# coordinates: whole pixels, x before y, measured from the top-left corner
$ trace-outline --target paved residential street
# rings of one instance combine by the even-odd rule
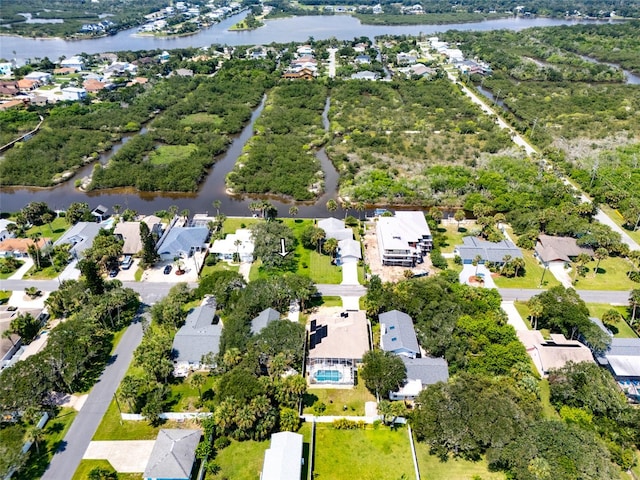
[[[43,480],[71,480],[114,395],[119,384],[128,368],[133,356],[133,352],[142,339],[142,325],[139,321],[129,326],[112,356],[112,363],[108,364],[100,378],[91,391],[84,405],[73,422],[60,447],[54,455],[48,468],[42,477]]]

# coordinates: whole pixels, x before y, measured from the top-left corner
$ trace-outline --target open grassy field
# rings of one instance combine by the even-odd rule
[[[264,220],[256,218],[250,217],[227,217],[224,221],[223,228],[223,232],[226,236],[226,234],[235,233],[236,230],[242,228],[247,228],[256,223],[263,221]]]
[[[44,238],[49,238],[53,243],[64,234],[64,233],[70,226],[66,221],[65,217],[57,217],[48,225],[34,226],[25,232],[28,239],[32,235],[38,233]]]
[[[179,124],[183,126],[199,126],[203,124],[208,124],[214,127],[218,127],[222,125],[224,120],[220,116],[201,112],[188,115],[180,120]]]
[[[304,413],[315,413],[314,404],[321,402],[325,404],[326,409],[322,415],[352,415],[363,416],[365,413],[365,402],[370,401],[375,401],[375,397],[365,388],[364,382],[360,382],[354,389],[348,389],[312,388],[308,390],[304,397]],[[344,410],[344,406],[347,406],[347,410]]]
[[[316,424],[315,461],[314,475],[325,480],[341,480],[355,478],[362,480],[396,480],[404,475],[408,478],[413,478],[413,466],[407,430],[403,428],[394,430],[381,426],[376,429],[368,425],[366,430],[335,430],[331,424]]]
[[[619,322],[614,325],[607,325],[614,335],[615,338],[637,338],[636,334],[626,321],[629,320],[629,312],[627,308],[622,306],[613,306],[609,304],[595,303],[586,303],[591,316],[601,319],[604,313],[612,309],[618,311],[622,316],[624,320]]]
[[[630,263],[625,259],[618,257],[612,257],[601,260],[597,274],[594,274],[597,261],[590,262],[585,266],[588,270],[585,277],[578,277],[574,288],[585,290],[630,290],[638,287],[638,284],[632,281],[626,276],[631,267]]]
[[[523,288],[527,289],[534,288],[539,288],[543,273],[543,268],[533,256],[533,251],[527,250],[522,250],[523,255],[525,262],[525,275],[521,277],[517,277],[509,278],[500,276],[494,277],[494,281],[499,288]],[[545,288],[550,288],[560,284],[554,277],[547,272],[544,277]]]
[[[178,412],[191,411],[195,411],[199,410],[198,401],[199,403],[200,395],[198,389],[192,386],[189,381],[189,377],[183,379],[177,380],[175,384],[170,384],[170,394],[168,399],[169,405],[168,410]],[[206,379],[205,384],[201,387],[200,391],[204,394],[209,391],[214,386],[215,378],[204,374]]]
[[[61,272],[56,271],[53,266],[47,267],[37,272],[36,269],[35,264],[23,277],[24,280],[49,280],[54,278],[58,276]]]
[[[44,472],[55,452],[58,448],[76,416],[77,412],[71,408],[62,408],[55,417],[51,418],[43,429],[44,438],[39,443],[37,449],[34,444],[30,451],[28,460],[25,466],[13,476],[14,479],[21,480],[32,480],[40,477]]]
[[[151,440],[155,439],[160,427],[152,427],[145,421],[121,421],[119,412],[115,402],[112,400],[92,440]]]
[[[149,162],[154,165],[163,165],[171,163],[175,161],[183,161],[189,158],[192,153],[197,150],[197,146],[193,144],[186,145],[164,145],[160,146],[150,153],[149,158]]]
[[[113,470],[113,468],[109,461],[105,460],[86,460],[83,459],[71,480],[87,480],[89,474],[94,468],[101,467],[109,470]],[[117,480],[138,480],[141,478],[141,474],[131,473],[117,473]]]
[[[233,479],[236,480],[255,480],[259,479],[264,459],[264,452],[269,446],[269,440],[259,442],[251,440],[240,442],[232,440],[232,443],[227,447],[221,450],[216,454],[215,461],[221,468],[219,473],[215,475],[207,474],[206,479],[211,480]]]
[[[442,246],[441,251],[443,253],[453,253],[455,246],[462,244],[464,236],[468,233],[469,227],[468,225],[461,225],[459,230],[457,224],[440,224],[438,230],[440,233],[444,233],[446,238],[446,244]]]
[[[210,266],[205,265],[201,272],[201,277],[203,277],[217,271],[226,271],[228,270],[238,272],[239,270],[239,264],[230,264],[224,261],[219,261],[217,264]]]
[[[473,480],[477,478],[484,480],[503,480],[507,477],[501,472],[493,472],[489,471],[487,463],[485,459],[475,462],[457,458],[450,458],[447,462],[442,462],[438,457],[429,454],[429,447],[424,443],[415,442],[416,453],[421,476],[423,479],[434,480]],[[413,478],[413,476],[409,476],[406,478]]]

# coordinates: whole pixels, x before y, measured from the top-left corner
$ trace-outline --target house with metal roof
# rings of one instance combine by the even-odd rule
[[[324,219],[318,221],[317,226],[321,229],[325,231],[326,238],[333,238],[337,240],[353,239],[353,233],[351,229],[346,227],[344,221],[331,217]]]
[[[454,253],[462,259],[463,264],[472,264],[476,257],[480,257],[479,263],[483,264],[488,262],[500,265],[504,263],[506,257],[508,256],[512,259],[517,258],[523,258],[521,250],[509,240],[503,240],[499,242],[490,242],[480,238],[471,236],[463,237],[463,244],[455,247]]]
[[[251,333],[256,334],[260,333],[269,323],[279,320],[281,315],[278,311],[272,308],[267,308],[258,314],[251,322]]]
[[[382,265],[413,267],[422,261],[423,256],[432,249],[432,236],[423,211],[397,211],[393,217],[382,216],[377,219],[376,226],[376,231],[380,257]]]
[[[81,258],[84,251],[92,246],[94,239],[102,228],[100,224],[93,222],[78,222],[63,234],[59,239],[54,242],[54,247],[61,245],[68,244],[71,246],[69,252],[77,259]]]
[[[338,241],[338,255],[339,263],[343,265],[346,264],[357,263],[361,258],[362,260],[361,246],[359,242],[355,240],[351,239],[346,239]]]
[[[163,261],[172,260],[177,257],[191,257],[193,253],[203,251],[207,249],[207,240],[209,236],[209,231],[208,227],[173,227],[167,232],[158,245],[157,250]]]
[[[271,435],[271,439],[270,448],[265,451],[263,467],[260,480],[297,480],[301,478],[303,459],[303,435],[292,432],[279,432]]]
[[[184,325],[179,329],[174,338],[172,349],[174,364],[174,374],[178,376],[185,376],[189,370],[215,366],[211,364],[203,364],[203,356],[215,355],[219,353],[220,340],[223,327],[222,323],[216,315],[216,306],[215,299],[208,297],[201,306],[195,308],[188,314]]]
[[[149,459],[143,475],[144,480],[190,480],[192,477],[192,472],[195,461],[195,453],[201,437],[201,431],[193,429],[161,429],[158,434]]]
[[[379,314],[379,321],[381,329],[381,334],[380,345],[382,350],[394,353],[394,354],[411,358],[420,357],[420,349],[415,332],[412,318],[408,314],[395,310]]]
[[[425,387],[439,382],[447,382],[449,377],[447,361],[443,358],[424,357],[420,358],[411,358],[400,356],[406,368],[406,383],[397,391],[389,393],[390,400],[414,400]]]

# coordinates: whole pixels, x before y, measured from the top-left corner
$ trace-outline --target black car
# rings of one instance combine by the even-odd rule
[[[170,273],[172,270],[172,266],[170,265],[166,265],[164,268],[163,273],[166,275],[170,274]]]
[[[117,276],[118,272],[118,270],[116,269],[111,269],[109,273],[109,277],[114,278]]]

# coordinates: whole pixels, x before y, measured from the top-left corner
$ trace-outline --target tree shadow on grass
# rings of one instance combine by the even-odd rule
[[[318,397],[314,394],[309,393],[305,393],[302,398],[303,408],[310,407],[314,405],[318,400]]]

